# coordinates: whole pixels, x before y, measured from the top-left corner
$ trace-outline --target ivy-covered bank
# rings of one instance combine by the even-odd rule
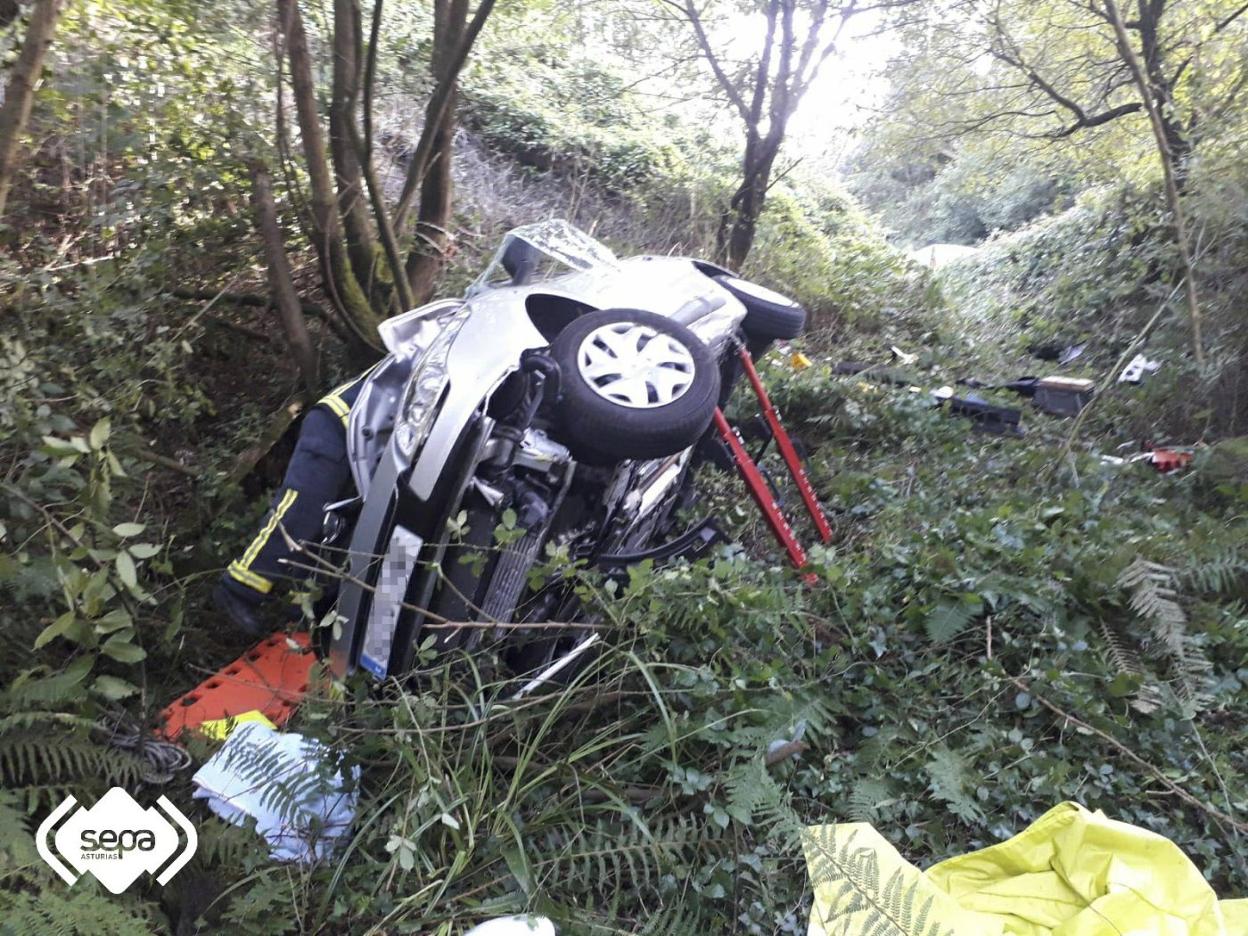
[[[869,820],[919,865],[1003,839],[1066,798],[1172,837],[1228,895],[1247,883],[1237,822],[1246,798],[1245,717],[1237,705],[1248,677],[1243,492],[1210,476],[1202,458],[1190,472],[1162,476],[1146,464],[1108,465],[1090,452],[1063,466],[1053,457],[1070,424],[1031,414],[1025,439],[990,437],[932,407],[927,396],[832,374],[825,351],[810,347],[816,366],[797,372],[778,358],[766,369],[778,403],[811,448],[814,480],[836,518],[839,542],[813,554],[818,583],[808,588],[774,555],[733,479],[706,469],[707,504],[731,520],[743,547],[691,566],[637,569],[619,594],[587,574],[580,591],[610,621],[609,651],[565,693],[492,708],[503,674],[492,652],[448,663],[431,659],[406,692],[369,693],[361,679],[303,708],[295,723],[364,768],[361,806],[348,850],[325,866],[297,871],[268,863],[256,837],[197,812],[177,784],[168,792],[197,819],[203,842],[194,873],[163,893],[151,886],[116,900],[85,885],[48,903],[49,873],[12,837],[9,914],[36,931],[70,905],[85,921],[130,917],[130,932],[207,912],[208,927],[261,933],[382,928],[447,932],[484,914],[529,908],[553,915],[571,932],[804,932],[809,893],[790,818]],[[82,551],[56,557],[77,610],[33,636],[79,661],[61,672],[30,670],[5,691],[4,818],[11,833],[24,827],[29,805],[54,799],[67,782],[90,790],[135,781],[134,761],[93,743],[90,726],[109,698],[139,692],[155,706],[213,650],[202,634],[166,619],[176,578],[147,545],[156,532],[80,517]],[[91,500],[106,481],[126,491],[141,483],[118,475],[104,428],[79,442],[49,443],[29,460]],[[36,537],[49,518],[11,510],[8,536]],[[116,595],[113,611],[95,616],[93,598]],[[957,362],[937,360],[925,378],[938,381]]]

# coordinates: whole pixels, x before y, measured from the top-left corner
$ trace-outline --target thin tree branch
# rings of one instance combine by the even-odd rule
[[[1184,802],[1229,825],[1238,832],[1248,833],[1248,824],[1196,797],[1171,779],[1162,771],[1145,760],[1125,745],[1107,733],[1065,711],[1038,693],[1025,680],[1015,677],[1006,677],[1021,690],[1026,692],[1040,705],[1078,729],[1099,738],[1132,763],[1148,772],[1172,793]]]
[[[470,51],[495,4],[495,0],[480,0],[476,12],[467,27],[457,48],[449,59],[444,73],[438,77],[426,113],[425,125],[410,163],[393,219],[393,225],[396,231],[401,230],[412,205],[412,201],[424,177],[438,127],[442,122],[454,93],[459,75]]]
[[[678,11],[691,23],[697,43],[713,74],[730,101],[748,125],[750,121],[750,111],[736,86],[725,72],[712,47],[699,13],[691,0],[685,0],[684,4],[671,0],[660,0]]]

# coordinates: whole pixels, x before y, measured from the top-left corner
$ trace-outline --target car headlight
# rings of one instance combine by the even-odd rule
[[[409,378],[397,416],[394,439],[404,458],[410,458],[427,437],[436,415],[436,405],[449,380],[447,365],[450,350],[454,340],[467,318],[468,309],[465,305],[448,318],[444,327],[432,341],[414,368]]]

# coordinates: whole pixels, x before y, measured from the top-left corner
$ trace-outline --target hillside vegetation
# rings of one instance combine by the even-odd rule
[[[1034,102],[1002,98],[1009,62],[976,66],[944,3],[903,4],[869,24],[898,38],[889,92],[844,165],[814,156],[777,162],[742,274],[799,298],[811,314],[808,332],[761,368],[837,528],[835,543],[812,550],[813,587],[787,566],[734,477],[706,466],[698,484],[737,544],[699,563],[633,568],[626,588],[551,562],[606,625],[607,651],[567,689],[501,707],[505,668],[493,649],[469,659],[426,657],[412,679],[374,690],[363,676],[324,686],[290,722],[361,768],[360,805],[346,849],[313,867],[274,864],[254,832],[225,825],[192,799],[188,773],[160,783],[117,727],[147,732],[164,706],[248,647],[207,603],[220,570],[250,541],[290,451],[298,407],[375,360],[366,327],[426,281],[437,297],[462,294],[511,226],[561,216],[628,254],[723,255],[725,220],[741,180],[744,130],[680,16],[635,3],[498,3],[455,83],[445,225],[419,196],[397,231],[411,281],[383,242],[437,94],[442,4],[303,5],[316,112],[331,126],[337,11],[355,9],[373,57],[366,115],[378,192],[360,242],[331,198],[358,301],[327,287],[325,237],[277,14],[295,3],[69,0],[61,5],[0,230],[0,933],[457,933],[503,912],[543,912],[568,933],[806,933],[811,895],[795,825],[868,820],[919,866],[1002,840],[1068,798],[1173,838],[1223,896],[1248,896],[1248,314],[1248,180],[1242,98],[1248,37],[1233,3],[1171,3],[1192,63],[1167,83],[1188,248],[1185,263],[1147,110],[1100,57],[1112,38],[1057,56],[1043,30],[1066,25],[1062,4],[997,4],[1022,57],[1100,95],[1124,116],[1069,133],[990,111],[1034,110]],[[117,897],[87,878],[68,890],[35,853],[32,831],[68,793],[90,804],[113,785],[175,801],[200,829],[195,861],[164,889],[148,875]],[[936,407],[927,391],[971,377],[989,384],[1050,372],[1095,379],[1099,394],[1078,421],[1045,415],[1006,391],[980,390],[992,402],[1024,407],[1024,437],[994,437]],[[301,370],[274,308],[254,212],[256,173],[268,174],[316,367]],[[15,73],[38,0],[0,18],[6,80]],[[909,262],[907,249],[937,242],[973,243],[976,254],[936,271]],[[1195,447],[1191,469],[1167,474],[1122,458],[1163,445]],[[1139,351],[1163,365],[1138,386],[1115,382],[1123,363]],[[726,36],[757,10],[711,3]],[[1037,348],[1085,345],[1067,366],[1035,358]],[[755,60],[741,52],[730,78],[748,80]],[[846,359],[879,366],[859,376],[836,372]],[[738,395],[730,414],[747,422],[754,402]],[[821,84],[800,105],[819,112]],[[918,358],[898,370],[891,348]]]

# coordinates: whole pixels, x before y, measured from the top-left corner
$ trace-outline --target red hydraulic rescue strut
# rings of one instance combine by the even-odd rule
[[[717,407],[714,413],[714,424],[721,437],[728,446],[739,471],[751,495],[760,508],[775,537],[785,549],[793,565],[800,569],[806,565],[807,557],[791,526],[776,502],[772,493],[756,464],[745,448],[737,431],[730,425],[721,409]]]
[[[779,415],[771,401],[756,369],[751,355],[744,345],[738,345],[738,352],[747,376],[761,407],[765,419],[822,541],[828,544],[832,539],[832,528],[819,502],[805,470],[788,434],[781,422]]]
[[[721,409],[715,408],[714,425],[729,449],[747,489],[759,507],[768,525],[796,568],[801,569],[807,564],[807,556],[756,463],[745,447],[738,432],[730,425]],[[752,388],[759,401],[765,419],[823,542],[832,540],[831,526],[817,498],[790,438],[761,381],[748,350],[741,345],[739,355]],[[812,581],[816,577],[809,575],[807,581]]]

